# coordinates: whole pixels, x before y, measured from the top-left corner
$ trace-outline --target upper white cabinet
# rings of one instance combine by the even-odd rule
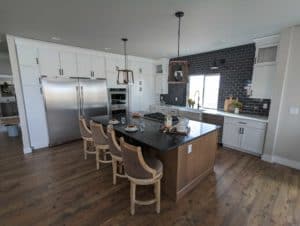
[[[88,54],[82,53],[78,53],[77,56],[77,64],[78,76],[81,77],[103,78],[107,77],[106,76],[105,69],[105,61],[103,56],[90,55]]]
[[[255,58],[255,62],[253,70],[252,83],[252,87],[251,98],[271,99],[272,91],[272,86],[271,82],[273,78],[276,73],[276,66],[277,50],[279,42],[279,38],[278,34],[273,36],[267,37],[255,40],[256,48]]]
[[[253,120],[249,120],[227,117],[224,118],[223,134],[222,143],[223,141],[223,146],[255,154],[256,155],[260,155],[262,154],[265,137],[266,123]]]
[[[105,68],[105,60],[103,56],[91,56],[91,64],[93,75],[93,77],[98,78],[104,78],[106,77]]]
[[[18,61],[20,65],[25,66],[33,66],[38,64],[38,52],[37,48],[31,46],[25,45],[20,45],[22,44],[18,45],[17,44],[17,49]]]
[[[76,59],[76,55],[74,52],[64,51],[60,51],[59,53],[60,57],[60,61],[61,73],[62,76],[72,77],[76,77],[77,76]]]
[[[155,93],[158,94],[168,94],[168,71],[169,59],[165,58],[161,58],[163,59],[158,60],[156,64],[155,65],[155,75],[156,73],[155,82]]]
[[[59,53],[58,49],[46,46],[44,47],[39,47],[38,51],[39,57],[39,70],[41,75],[46,76],[61,76],[61,71],[60,62]]]
[[[38,52],[39,70],[41,75],[53,77],[58,76],[75,77],[77,76],[76,61],[76,55],[74,52],[68,51],[60,50],[57,48],[49,46],[44,46],[46,47],[40,47],[38,48]]]
[[[87,78],[92,76],[92,71],[90,55],[82,53],[78,53],[77,56],[77,64],[78,76],[81,77],[87,77]]]

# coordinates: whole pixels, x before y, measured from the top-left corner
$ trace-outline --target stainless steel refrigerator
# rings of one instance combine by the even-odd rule
[[[46,110],[46,114],[48,126],[49,141],[49,145],[52,146],[60,144],[80,138],[79,122],[78,121],[80,115],[84,116],[88,122],[92,116],[104,115],[108,114],[108,98],[107,93],[106,80],[96,80],[72,78],[49,78],[45,77],[41,79],[42,89]]]

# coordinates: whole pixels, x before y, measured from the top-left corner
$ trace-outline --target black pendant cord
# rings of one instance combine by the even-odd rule
[[[129,39],[125,38],[122,38],[122,40],[124,43],[124,62],[125,66],[124,64],[125,68],[126,70],[128,66],[127,61],[127,40]]]
[[[181,19],[184,15],[184,12],[180,11],[179,11],[175,13],[175,15],[178,19],[178,49],[177,54],[179,58],[180,55],[180,46],[181,30]]]
[[[179,21],[178,24],[179,22],[178,27],[178,54],[177,54],[179,58],[180,54],[180,40],[181,26],[181,17],[179,17]]]

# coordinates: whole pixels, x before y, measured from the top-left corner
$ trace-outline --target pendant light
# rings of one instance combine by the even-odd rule
[[[170,61],[169,70],[170,74],[169,75],[169,83],[183,83],[187,82],[188,65],[187,61],[179,60],[172,60],[174,61]],[[184,13],[183,11],[179,11],[175,13],[175,15],[178,19],[178,31],[177,36],[178,34],[177,47],[177,57],[180,57],[180,48],[181,28],[181,20],[184,15]]]
[[[128,69],[127,52],[127,44],[126,46],[128,39],[126,38],[122,38],[121,40],[123,41],[124,45],[124,69],[118,69],[117,84],[122,85],[133,84],[134,82],[134,80],[133,71]]]

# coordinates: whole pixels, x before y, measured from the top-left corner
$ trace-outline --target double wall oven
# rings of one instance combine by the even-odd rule
[[[109,91],[109,98],[110,108],[112,115],[121,114],[126,114],[128,111],[128,92],[126,88],[110,88]]]

